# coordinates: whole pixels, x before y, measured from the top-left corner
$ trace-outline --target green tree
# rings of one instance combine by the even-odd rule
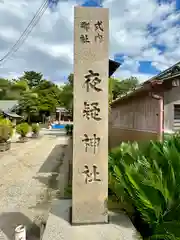
[[[36,87],[35,91],[47,90],[48,88],[57,87],[53,82],[43,79]]]
[[[34,91],[38,94],[40,104],[39,109],[40,112],[42,113],[47,112],[52,113],[50,112],[54,112],[56,107],[61,105],[60,96],[61,91],[59,87],[53,83],[49,81],[45,80],[43,80]]]
[[[22,94],[25,92],[29,91],[29,87],[27,81],[23,78],[22,77],[18,79],[13,79],[10,81],[8,81],[8,84],[5,91],[3,92],[4,94],[3,99],[6,100],[18,100],[20,99]]]
[[[60,98],[61,100],[62,106],[63,106],[67,109],[71,111],[72,111],[73,107],[73,87],[74,75],[71,73],[68,77],[68,82],[62,87],[61,88]]]
[[[112,94],[113,100],[119,97],[129,91],[132,90],[139,85],[139,82],[137,78],[135,77],[131,77],[126,79],[125,79],[121,81],[117,79],[113,78],[111,78],[109,79],[111,87]]]
[[[17,81],[16,83],[13,79],[12,81],[6,79],[0,78],[0,100],[18,100],[20,96],[20,94],[24,89],[19,85],[18,87],[18,80],[15,81]]]
[[[27,92],[23,94],[19,101],[19,111],[25,115],[27,115],[25,116],[27,117],[29,124],[31,120],[31,116],[35,114],[38,114],[39,110],[39,99],[37,94],[35,93]]]
[[[20,78],[16,79],[8,80],[0,77],[0,100],[19,100],[19,114],[26,114],[29,122],[32,119],[36,121],[43,119],[42,116],[48,115],[54,112],[57,106],[62,106],[61,101],[61,94],[62,90],[56,85],[53,82],[43,79],[43,75],[34,71],[26,71]],[[72,80],[69,81],[73,82]]]
[[[17,80],[12,82],[11,87],[10,87],[12,91],[16,91],[21,92],[29,91],[29,87],[27,81],[24,79],[19,79]]]
[[[139,83],[138,79],[135,77],[130,77],[130,78],[120,81],[119,79],[113,78],[109,78],[109,103],[111,102],[122,95],[130,90],[134,89]],[[74,75],[71,73],[68,77],[68,81],[61,89],[61,93],[60,97],[64,107],[68,108],[66,109],[71,109],[73,104],[73,83]]]
[[[7,96],[8,91],[10,86],[10,81],[6,79],[2,78],[0,78],[0,100],[5,100]]]
[[[11,81],[11,83],[7,93],[6,99],[11,99],[18,100],[20,99],[22,94],[25,92],[29,91],[29,87],[26,80],[22,79],[18,79]]]
[[[74,76],[74,74],[72,72],[68,77],[68,83],[73,86]]]
[[[21,79],[25,79],[26,80],[28,84],[30,89],[36,87],[41,83],[43,79],[42,80],[43,74],[38,72],[32,71],[25,71],[23,77],[22,75]]]

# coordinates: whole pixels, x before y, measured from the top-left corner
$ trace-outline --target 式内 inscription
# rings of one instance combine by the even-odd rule
[[[103,34],[104,30],[103,23],[102,21],[97,21],[94,25],[96,34],[95,37],[95,42],[97,42],[97,41],[101,43],[103,42]]]

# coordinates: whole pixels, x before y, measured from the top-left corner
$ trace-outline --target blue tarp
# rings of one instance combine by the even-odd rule
[[[102,0],[87,0],[80,6],[93,7],[102,7]]]

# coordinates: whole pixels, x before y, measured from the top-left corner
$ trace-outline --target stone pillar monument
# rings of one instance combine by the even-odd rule
[[[109,217],[107,208],[108,188],[108,77],[114,73],[120,64],[108,59],[109,29],[108,9],[92,7],[75,7],[74,38],[74,104],[73,108],[74,112],[73,149],[73,164],[72,195],[72,199],[62,199],[54,201],[49,216],[43,236],[43,240],[47,240],[51,239],[56,240],[78,240],[82,239],[89,240],[120,240],[124,239],[133,240],[139,238],[131,222],[126,215],[109,211]],[[69,157],[64,160],[64,165],[69,164]],[[68,170],[68,165],[62,171]]]
[[[108,51],[109,39],[109,22],[108,9],[103,8],[85,7],[75,7],[74,36],[74,110],[73,151],[73,170],[72,193],[72,224],[83,224],[108,223],[108,217],[107,202],[108,194],[108,85],[109,63],[109,55]]]

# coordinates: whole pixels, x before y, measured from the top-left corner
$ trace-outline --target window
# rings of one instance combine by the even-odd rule
[[[173,129],[174,131],[179,130],[180,130],[180,104],[175,104],[174,107],[174,120]]]

